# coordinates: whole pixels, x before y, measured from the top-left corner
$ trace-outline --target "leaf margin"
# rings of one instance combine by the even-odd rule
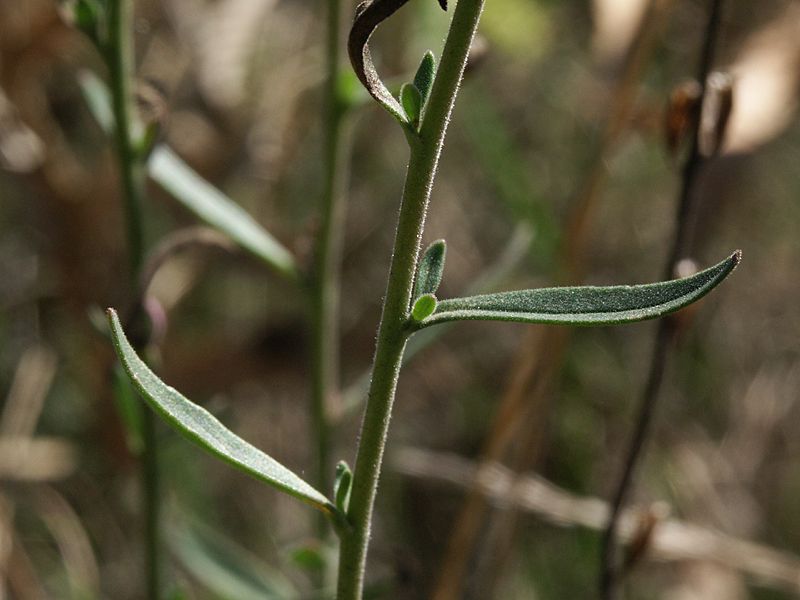
[[[636,322],[660,317],[681,309],[705,296],[727,277],[741,261],[741,250],[737,250],[729,256],[716,264],[687,278],[637,285],[556,287],[531,290],[520,290],[452,299],[440,300],[436,309],[432,315],[420,322],[411,324],[415,331],[444,322],[468,320],[500,321],[573,326],[605,326]],[[515,294],[519,295],[526,292],[537,292],[543,296],[556,290],[559,294],[571,292],[584,293],[588,291],[650,291],[691,282],[701,282],[697,287],[668,301],[634,309],[607,312],[529,312],[470,308],[468,304],[488,300],[498,301]]]
[[[230,430],[207,410],[192,402],[175,389],[163,382],[145,363],[138,355],[126,337],[116,310],[108,308],[107,313],[115,351],[128,377],[150,407],[182,435],[211,454],[241,471],[279,490],[300,500],[322,512],[336,521],[341,515],[333,502],[289,469]],[[193,416],[202,418],[207,425],[217,428],[217,434],[224,437],[210,442],[203,438],[203,434],[191,428],[168,410],[161,400],[157,399],[148,384],[161,388],[161,392],[168,394],[184,408],[190,410]],[[248,463],[247,459],[237,458],[218,446],[231,441],[242,444],[245,450],[253,453],[257,458],[276,470],[283,480],[276,475],[268,473],[265,469]]]

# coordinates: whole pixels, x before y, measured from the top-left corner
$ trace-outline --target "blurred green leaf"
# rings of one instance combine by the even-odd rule
[[[184,206],[209,225],[225,234],[247,251],[273,268],[279,273],[293,279],[299,275],[293,255],[238,205],[216,188],[202,178],[168,147],[163,144],[154,149],[148,162],[149,175]]]
[[[343,109],[350,109],[358,107],[367,103],[372,98],[361,84],[355,73],[349,69],[342,69],[339,73],[337,79],[337,97]]]
[[[73,16],[74,22],[77,28],[88,36],[94,43],[99,45],[100,41],[98,33],[99,22],[101,13],[101,8],[95,0],[77,0],[73,7]]]
[[[436,68],[435,58],[432,51],[427,51],[423,57],[415,75],[413,82],[415,86],[419,91],[421,96],[421,105],[423,109],[429,95],[432,84],[435,76]]]
[[[114,118],[109,90],[103,81],[93,73],[87,70],[83,70],[78,73],[78,80],[81,90],[90,112],[100,126],[106,133],[110,133],[114,126]]]
[[[740,261],[741,253],[737,251],[729,257],[712,267],[687,278],[645,285],[597,287],[590,286],[531,289],[488,294],[440,301],[435,313],[419,325],[424,326],[456,320],[489,320],[585,326],[618,324],[656,318],[677,310],[703,297],[729,275]]]
[[[113,392],[116,408],[125,429],[126,443],[129,450],[135,455],[139,455],[143,449],[142,412],[128,377],[120,366],[116,365],[113,371]]]
[[[126,338],[117,314],[112,308],[108,313],[116,351],[129,377],[151,407],[157,412],[174,428],[204,449],[248,474],[269,484],[307,503],[331,517],[338,516],[335,507],[327,498],[291,471],[232,432],[206,410],[190,401],[173,388],[169,387],[156,376],[138,356]]]
[[[287,600],[301,597],[293,585],[286,577],[225,536],[209,527],[198,524],[188,525],[178,520],[177,524],[171,519],[168,542],[173,553],[194,578],[220,598],[226,600]]]
[[[462,109],[467,123],[463,130],[473,151],[500,200],[509,210],[516,221],[525,220],[536,229],[531,254],[542,268],[551,268],[554,264],[553,258],[559,243],[560,229],[551,202],[544,197],[542,184],[532,177],[530,165],[522,149],[515,139],[509,123],[499,112],[496,99],[478,86],[472,86]]]
[[[327,565],[325,557],[318,546],[312,546],[307,544],[296,548],[290,553],[290,557],[293,562],[307,572],[318,574],[324,572]]]
[[[244,249],[279,273],[291,279],[298,279],[299,272],[292,254],[235,202],[200,176],[166,145],[159,145],[150,154],[147,166],[150,177],[160,185],[185,207],[203,221],[227,236]],[[85,70],[79,76],[79,82],[90,111],[103,129],[108,133],[113,129],[114,121],[108,88],[97,76]]]
[[[435,294],[441,284],[446,257],[446,242],[442,238],[431,243],[425,251],[420,261],[418,269],[414,292],[414,298],[415,300],[426,294]]]

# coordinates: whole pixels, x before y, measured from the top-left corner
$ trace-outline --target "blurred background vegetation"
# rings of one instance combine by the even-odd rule
[[[117,168],[109,141],[86,107],[78,83],[82,71],[104,72],[90,42],[64,22],[53,0],[0,2],[0,398],[0,598],[143,598],[137,467],[113,394],[113,349],[89,318],[100,307],[125,305],[129,291]],[[691,256],[703,266],[739,247],[745,254],[737,273],[698,307],[669,362],[656,425],[633,495],[642,550],[625,576],[626,598],[683,599],[800,598],[800,302],[800,125],[796,117],[800,68],[800,4],[795,0],[727,3],[715,65],[735,76],[734,107],[722,153],[703,170],[691,234]],[[605,285],[657,280],[671,243],[681,163],[665,144],[664,111],[671,89],[695,73],[707,3],[696,0],[488,0],[472,62],[449,130],[426,231],[427,241],[447,238],[448,262],[440,296],[460,295],[481,277],[486,289],[534,287],[572,280]],[[409,361],[401,379],[369,562],[372,598],[429,598],[447,563],[448,539],[488,439],[505,439],[493,477],[483,477],[493,508],[480,514],[474,544],[463,547],[463,598],[595,598],[599,542],[597,499],[611,497],[653,345],[654,324],[582,330],[554,338],[565,351],[542,344],[542,327],[465,322],[448,330]],[[165,141],[191,165],[240,204],[308,264],[311,260],[321,189],[321,97],[325,3],[320,0],[137,0],[136,70],[163,111]],[[301,474],[313,472],[308,407],[309,311],[305,295],[240,252],[185,252],[163,264],[151,289],[168,318],[158,350],[162,378],[213,412],[240,434]],[[303,506],[216,462],[164,427],[160,429],[170,581],[178,599],[312,597],[313,575],[331,549],[313,536],[312,517]],[[333,455],[352,461],[360,417],[360,380],[370,363],[407,153],[402,132],[378,106],[367,102],[353,114],[342,288],[342,387]],[[448,21],[435,2],[416,0],[377,31],[373,52],[387,80],[407,81],[427,48],[439,52]],[[149,243],[196,219],[154,185],[144,209]],[[495,410],[509,396],[520,398],[502,429]],[[514,481],[515,471],[537,478]]]

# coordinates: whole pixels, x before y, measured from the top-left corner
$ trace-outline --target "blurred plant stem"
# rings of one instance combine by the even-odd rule
[[[114,135],[119,166],[129,250],[130,288],[132,295],[138,290],[139,273],[144,260],[144,245],[142,203],[145,193],[145,164],[135,147],[132,131],[134,121],[132,89],[134,78],[132,0],[111,0],[108,5],[108,42],[104,49],[106,62],[109,70],[112,104],[115,122]],[[141,476],[144,507],[144,563],[147,598],[157,600],[160,595],[160,577],[161,559],[159,533],[159,489],[158,456],[155,433],[155,416],[143,401],[141,406],[143,447],[141,458]],[[139,314],[140,298],[133,298],[134,304],[133,314]]]
[[[346,103],[341,97],[339,81],[341,70],[341,24],[342,0],[327,0],[327,19],[325,53],[326,67],[323,107],[324,138],[323,143],[323,193],[321,203],[320,231],[318,236],[312,285],[313,334],[312,395],[311,413],[314,439],[316,443],[316,487],[326,492],[331,489],[330,476],[331,401],[339,392],[339,338],[338,317],[340,301],[340,282],[341,258],[346,207],[342,193],[347,178],[346,170],[349,142],[345,129]],[[327,530],[325,515],[320,515],[318,523],[320,535]]]
[[[361,600],[374,501],[377,489],[400,368],[408,334],[406,328],[423,228],[430,195],[446,130],[483,6],[483,0],[461,0],[456,7],[430,96],[417,134],[409,134],[410,158],[407,171],[373,365],[372,378],[359,441],[348,513],[350,528],[342,530],[337,593],[337,600]]]
[[[642,454],[651,430],[658,396],[669,353],[675,342],[678,331],[676,318],[665,318],[659,321],[646,383],[640,402],[636,424],[625,457],[624,465],[612,499],[609,521],[603,535],[601,554],[600,597],[604,600],[615,599],[618,579],[618,569],[615,564],[617,543],[616,529],[632,484],[634,472]],[[696,200],[696,180],[705,160],[700,151],[699,134],[701,119],[700,113],[707,90],[707,82],[712,64],[721,21],[722,0],[710,0],[697,76],[701,91],[689,141],[690,148],[683,170],[671,249],[664,267],[663,279],[674,279],[676,268],[680,260],[686,256],[693,206]]]

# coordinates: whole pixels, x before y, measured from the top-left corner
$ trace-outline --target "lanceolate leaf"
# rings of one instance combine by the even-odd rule
[[[434,55],[431,51],[427,51],[423,57],[415,75],[413,83],[420,92],[423,108],[427,99],[435,76],[436,66]]]
[[[201,177],[168,147],[162,144],[153,150],[148,162],[149,175],[186,208],[208,224],[226,235],[243,248],[283,275],[292,278],[297,277],[297,269],[293,255],[236,203]]]
[[[167,146],[160,145],[150,154],[147,165],[150,176],[186,208],[209,225],[227,236],[244,249],[280,273],[292,279],[298,277],[298,270],[293,255],[236,203],[201,177]],[[81,72],[78,78],[85,98],[93,115],[103,129],[108,133],[113,129],[114,123],[109,91],[103,82],[90,72]]]
[[[174,428],[204,449],[248,474],[269,484],[303,501],[333,517],[338,517],[335,506],[321,493],[316,490],[294,473],[232,432],[206,410],[190,401],[173,388],[168,386],[157,377],[138,356],[124,334],[117,313],[112,309],[108,309],[108,316],[116,351],[129,377],[150,406],[155,410]]]
[[[301,597],[292,582],[279,571],[252,554],[223,534],[197,522],[191,522],[177,514],[169,514],[166,520],[168,534],[166,540],[175,556],[186,570],[213,594],[213,598],[259,600],[295,600]]]
[[[456,320],[489,320],[585,326],[607,325],[638,321],[659,317],[679,309],[701,298],[727,277],[740,261],[741,253],[737,251],[729,257],[712,267],[687,278],[651,284],[628,286],[547,288],[496,293],[440,301],[434,313],[417,326],[421,327]]]

